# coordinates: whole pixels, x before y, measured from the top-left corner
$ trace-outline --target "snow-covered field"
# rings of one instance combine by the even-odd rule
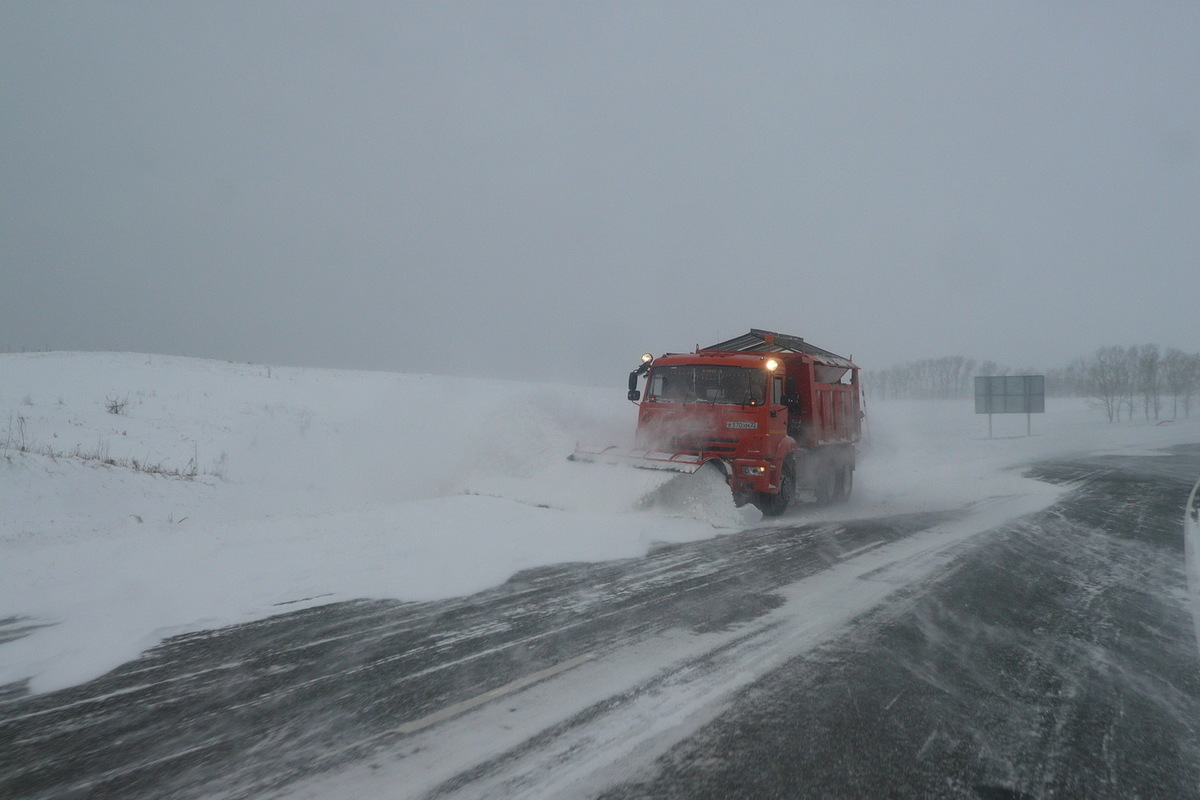
[[[470,593],[500,583],[519,570],[552,563],[638,556],[655,542],[694,540],[761,524],[756,512],[734,508],[723,486],[696,476],[687,491],[644,511],[638,502],[672,478],[667,474],[566,461],[577,444],[629,444],[635,417],[619,375],[610,390],[432,376],[268,367],[141,354],[45,353],[0,355],[0,643],[0,684],[29,679],[32,691],[49,691],[95,677],[175,634],[237,623],[312,605],[364,597],[427,600]],[[970,402],[868,404],[868,431],[851,503],[832,510],[796,509],[787,519],[806,521],[949,508],[1005,495],[1054,496],[1013,469],[1037,459],[1081,453],[1137,452],[1200,439],[1200,419],[1156,426],[1143,421],[1110,425],[1080,401],[1051,401],[1027,438],[1025,416],[995,417],[993,440]]]

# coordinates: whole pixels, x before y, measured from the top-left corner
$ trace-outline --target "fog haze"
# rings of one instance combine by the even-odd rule
[[[1200,341],[1200,8],[1194,4],[975,3],[865,4],[509,3],[10,3],[0,6],[0,351],[44,348],[154,352],[258,362],[621,384],[641,351],[681,351],[761,327],[792,333],[872,367],[957,353],[1020,367],[1052,367],[1104,345],[1151,342],[1195,351]]]

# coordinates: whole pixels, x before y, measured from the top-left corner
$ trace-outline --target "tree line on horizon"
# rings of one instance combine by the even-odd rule
[[[980,361],[960,355],[914,361],[878,370],[863,370],[863,384],[869,395],[877,399],[947,399],[973,397],[975,377],[1045,374],[1047,396],[1087,398],[1113,422],[1141,413],[1148,419],[1160,420],[1169,413],[1170,418],[1188,417],[1194,400],[1200,395],[1200,353],[1188,353],[1173,347],[1164,350],[1155,344],[1100,347],[1091,356],[1080,357],[1063,367],[1041,370],[1033,368],[1013,369],[990,360]]]

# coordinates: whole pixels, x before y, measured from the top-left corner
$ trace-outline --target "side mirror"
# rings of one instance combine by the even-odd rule
[[[641,395],[640,391],[636,389],[631,389],[628,393],[627,397],[631,402],[636,402],[640,401]]]

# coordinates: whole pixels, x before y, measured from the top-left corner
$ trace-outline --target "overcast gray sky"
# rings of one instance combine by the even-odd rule
[[[761,327],[792,333],[872,367],[954,353],[1018,366],[1057,367],[1102,345],[1146,343],[1200,350],[1200,2],[581,3],[7,2],[0,7],[0,347],[145,351],[272,363],[621,383],[641,351],[681,351]]]

